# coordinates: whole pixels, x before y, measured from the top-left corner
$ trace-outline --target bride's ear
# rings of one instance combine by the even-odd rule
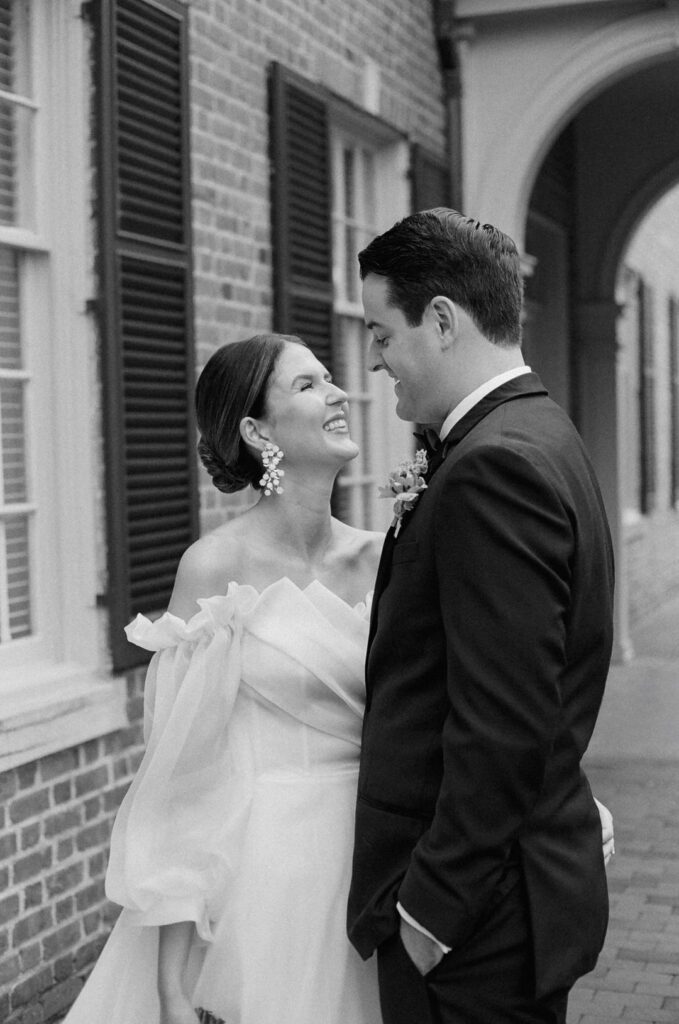
[[[244,417],[240,423],[240,434],[244,442],[252,449],[261,452],[269,439],[262,433],[260,422],[252,417]]]

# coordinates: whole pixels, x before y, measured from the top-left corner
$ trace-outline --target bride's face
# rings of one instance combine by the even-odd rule
[[[292,467],[294,462],[310,464],[321,462],[337,465],[356,457],[359,448],[350,438],[348,416],[348,401],[346,393],[333,383],[330,374],[308,348],[287,342],[279,357],[270,383],[266,401],[267,413],[262,425],[273,440],[285,453],[287,466]]]

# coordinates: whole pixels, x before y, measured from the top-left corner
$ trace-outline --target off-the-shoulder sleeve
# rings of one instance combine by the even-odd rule
[[[168,613],[154,622],[140,616],[125,630],[130,641],[155,652],[148,669],[145,694],[145,752],[140,768],[122,803],[113,828],[106,892],[110,899],[128,909],[133,924],[156,925],[193,920],[202,938],[209,939],[228,865],[228,851],[219,840],[229,796],[229,782],[225,772],[228,725],[241,678],[241,614],[234,592],[226,596],[199,601],[200,611],[188,623]]]

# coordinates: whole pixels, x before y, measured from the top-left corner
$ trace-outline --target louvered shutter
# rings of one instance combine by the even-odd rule
[[[639,323],[639,382],[640,448],[640,509],[645,515],[654,511],[656,502],[656,453],[655,400],[655,348],[654,325],[654,291],[640,276],[638,293]]]
[[[298,335],[307,342],[320,360],[332,371],[332,337],[333,313],[330,160],[327,103],[311,85],[278,64],[272,64],[270,80],[270,116],[274,290],[274,330]]]
[[[441,206],[448,206],[450,202],[450,177],[448,165],[443,159],[430,152],[418,144],[414,144],[411,148],[411,202],[413,212]]]
[[[144,656],[124,639],[123,627],[136,613],[153,614],[167,607],[180,555],[197,534],[195,438],[192,412],[193,366],[188,160],[187,50],[187,8],[170,0],[104,0],[99,7],[99,179],[102,221],[100,263],[102,290],[101,317],[104,341],[108,528],[109,605],[115,668],[122,669],[140,661]]]
[[[669,361],[668,372],[670,419],[670,508],[675,509],[679,500],[679,299],[675,296],[670,296],[668,303],[668,357]]]

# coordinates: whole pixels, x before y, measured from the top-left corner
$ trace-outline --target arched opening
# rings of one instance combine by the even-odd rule
[[[661,654],[644,650],[644,622],[679,599],[679,185],[660,198],[642,217],[628,239],[618,267],[616,294],[623,310],[618,322],[618,398],[620,499],[623,532],[627,554],[628,586],[632,641],[637,652]],[[667,640],[677,631],[671,627]]]
[[[679,59],[665,55],[620,77],[582,105],[562,129],[543,160],[528,193],[523,242],[535,270],[526,283],[527,315],[525,342],[527,361],[542,375],[554,398],[570,412],[588,445],[601,482],[615,540],[618,569],[617,657],[624,660],[632,651],[631,637],[643,618],[679,589],[679,513],[670,468],[677,427],[669,412],[676,343],[668,347],[669,331],[676,331],[676,308],[668,295],[659,307],[649,279],[660,271],[649,258],[668,206],[644,216],[679,176],[679,108]],[[679,231],[666,232],[666,260],[676,259],[676,281],[679,290]],[[645,273],[628,265],[630,253],[637,258],[643,250]],[[630,430],[638,440],[638,464],[631,462]],[[662,474],[656,474],[657,459],[662,459]],[[654,371],[662,364],[662,384]]]

